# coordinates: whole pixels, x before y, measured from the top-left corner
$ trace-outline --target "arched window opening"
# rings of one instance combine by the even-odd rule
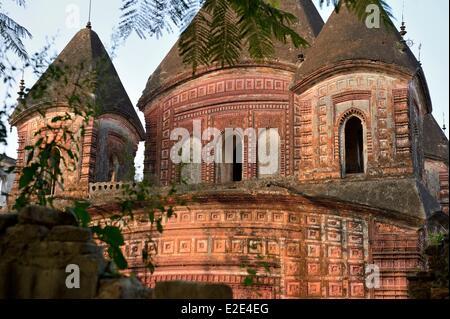
[[[258,178],[270,177],[278,175],[280,170],[280,146],[281,142],[279,133],[277,129],[273,128],[269,128],[260,132],[258,138],[258,142],[257,146],[258,150],[257,159],[257,165]]]
[[[364,147],[363,126],[361,120],[357,117],[351,117],[347,122],[345,126],[345,174],[355,174],[364,173]]]
[[[242,161],[242,145],[238,144],[238,140],[236,136],[234,136],[233,139],[233,165],[232,163],[233,180],[234,182],[241,181],[242,181],[243,168]],[[239,138],[239,142],[240,144],[240,140]]]
[[[190,138],[192,139],[186,141],[186,143],[190,149],[190,157],[188,163],[182,163],[180,175],[180,182],[190,185],[199,184],[201,183],[201,157],[200,162],[196,162],[194,152],[201,150],[202,145],[200,140],[194,138]]]
[[[226,140],[222,141],[222,153],[219,157],[220,159],[220,163],[218,163],[216,173],[218,182],[223,183],[234,182],[238,182],[243,180],[243,143],[242,139],[240,135],[233,134]],[[231,142],[232,148],[229,148],[231,154],[227,154],[227,147]]]
[[[112,182],[118,182],[119,180],[119,173],[120,163],[118,158],[117,155],[113,154],[112,154],[109,159],[109,180]]]

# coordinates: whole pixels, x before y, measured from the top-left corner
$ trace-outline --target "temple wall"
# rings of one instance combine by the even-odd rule
[[[355,116],[361,120],[364,130],[364,156],[365,164],[364,175],[368,177],[373,176],[381,177],[388,176],[411,175],[413,171],[410,131],[410,115],[408,107],[408,82],[385,74],[365,72],[360,71],[349,74],[335,75],[313,86],[304,92],[294,95],[294,160],[296,173],[301,181],[332,179],[343,177],[343,147],[342,126],[348,118]]]
[[[146,177],[164,185],[177,180],[176,170],[169,157],[171,147],[176,143],[170,140],[170,133],[175,128],[185,128],[192,134],[192,124],[194,120],[201,120],[202,131],[209,127],[222,131],[226,128],[240,128],[244,130],[248,128],[277,128],[281,138],[280,167],[279,176],[287,176],[292,174],[291,150],[291,121],[292,113],[289,104],[289,88],[292,76],[291,71],[279,70],[266,67],[257,68],[247,67],[213,72],[182,84],[160,96],[144,109],[147,128],[147,134],[145,164],[145,173]],[[253,179],[258,175],[256,165],[247,162],[249,150],[246,143],[244,150],[243,180]],[[216,170],[213,164],[202,164],[201,171],[201,182],[216,183]],[[209,141],[203,141],[202,146],[206,145]]]
[[[142,250],[149,239],[149,225],[138,218],[130,224],[130,232],[126,235],[127,243],[124,251],[132,266],[131,271],[137,272],[139,278],[151,287],[158,281],[177,280],[224,283],[232,287],[234,298],[407,298],[407,275],[421,267],[419,229],[407,225],[378,217],[374,217],[373,212],[344,206],[334,207],[295,197],[270,195],[252,196],[234,194],[228,202],[226,195],[220,200],[208,196],[208,201],[190,205],[189,209],[181,207],[176,209],[176,216],[167,222],[163,235],[154,237],[155,241],[151,248],[157,267],[153,275],[142,266]],[[372,264],[379,266],[381,287],[370,290],[366,285],[366,267]],[[253,284],[248,286],[244,284],[248,268],[257,269],[258,275]],[[270,265],[269,273],[257,264],[262,262]]]

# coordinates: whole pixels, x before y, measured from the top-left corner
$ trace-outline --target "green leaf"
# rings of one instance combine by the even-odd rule
[[[255,276],[257,274],[257,270],[252,268],[247,268],[247,273],[250,275]]]
[[[108,252],[110,256],[116,265],[119,269],[123,270],[128,268],[128,263],[123,255],[122,250],[121,252],[120,248],[114,246],[110,246],[108,250]]]
[[[37,165],[33,165],[29,167],[25,167],[22,171],[22,175],[19,180],[19,188],[22,189],[28,186],[33,180],[37,171],[38,167]]]
[[[88,227],[88,226],[91,221],[91,217],[88,211],[87,212],[87,208],[89,208],[90,204],[86,202],[83,202],[77,201],[71,211],[72,211],[82,227]]]
[[[250,286],[254,284],[254,280],[253,277],[248,276],[244,278],[243,283],[244,286]]]

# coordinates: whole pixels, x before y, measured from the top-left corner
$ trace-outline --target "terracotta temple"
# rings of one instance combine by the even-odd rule
[[[157,238],[153,249],[156,254],[157,269],[153,276],[142,264],[142,251],[150,224],[135,220],[127,232],[126,257],[131,261],[131,269],[147,285],[152,286],[158,281],[179,280],[230,284],[236,298],[408,298],[408,275],[424,267],[423,246],[436,221],[448,219],[448,141],[432,114],[432,103],[422,67],[398,31],[385,25],[370,29],[345,7],[338,13],[334,12],[325,24],[311,0],[282,0],[282,8],[296,15],[299,20],[294,27],[312,46],[298,49],[289,44],[276,43],[276,59],[256,63],[244,56],[235,66],[217,67],[201,67],[194,76],[190,67],[183,64],[176,44],[149,79],[137,107],[146,115],[144,129],[100,39],[90,27],[79,31],[57,59],[71,65],[83,64],[82,71],[95,68],[101,60],[103,67],[95,75],[96,90],[92,94],[101,108],[99,115],[90,122],[83,141],[79,165],[74,172],[67,172],[65,190],[55,193],[65,200],[88,199],[93,202],[93,212],[114,213],[114,200],[123,185],[133,183],[135,154],[140,141],[145,141],[144,178],[162,188],[186,179],[188,185],[180,186],[180,191],[194,196],[196,200],[176,209],[176,216],[167,222],[165,233]],[[256,128],[277,129],[280,136],[279,168],[274,174],[263,174],[258,164],[248,162],[249,147],[242,136],[241,143],[235,141],[233,162],[228,164],[189,164],[179,170],[169,157],[174,142],[169,138],[174,128],[185,128],[192,133],[194,120],[199,120],[203,128],[213,127],[222,132],[227,128]],[[17,109],[11,120],[19,135],[19,170],[23,163],[25,154],[24,147],[33,141],[33,132],[53,116],[67,110],[64,95],[72,88],[70,83],[49,83],[51,95],[45,98],[27,96],[27,107]],[[255,284],[249,287],[244,284],[248,265],[255,265],[262,260],[270,265],[271,272],[260,271]],[[366,285],[371,264],[380,270],[380,286],[376,288]],[[205,146],[208,141],[192,141]],[[45,108],[45,118],[40,113]]]

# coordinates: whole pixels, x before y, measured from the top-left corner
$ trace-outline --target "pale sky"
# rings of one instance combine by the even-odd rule
[[[399,26],[401,21],[403,3],[404,1],[404,14],[407,25],[407,39],[411,39],[414,43],[412,50],[418,57],[419,47],[422,43],[421,59],[428,82],[433,103],[435,117],[442,127],[445,113],[445,123],[448,128],[449,75],[449,0],[387,0],[390,5],[397,20],[395,25]],[[55,38],[51,53],[56,55],[63,49],[80,28],[84,28],[88,19],[89,0],[28,0],[26,9],[15,6],[15,1],[3,1],[4,6],[11,17],[31,31],[33,38],[25,42],[28,52],[32,53],[39,50],[47,43],[48,39]],[[113,61],[125,88],[132,102],[136,105],[146,84],[147,80],[176,41],[178,33],[167,34],[162,37],[143,40],[134,35],[116,51],[116,56]],[[93,0],[92,17],[93,30],[97,32],[107,49],[111,46],[111,37],[120,17],[120,6],[123,0]],[[14,129],[9,139],[8,146],[4,150],[8,156],[16,158],[17,135]],[[24,75],[28,88],[38,79],[30,72]],[[320,12],[325,22],[332,11],[332,7],[324,7]],[[136,161],[142,170],[143,154],[143,145],[141,145]],[[3,96],[4,88],[0,88],[0,96]],[[143,113],[138,112],[143,122]],[[313,1],[318,7],[318,0]]]

